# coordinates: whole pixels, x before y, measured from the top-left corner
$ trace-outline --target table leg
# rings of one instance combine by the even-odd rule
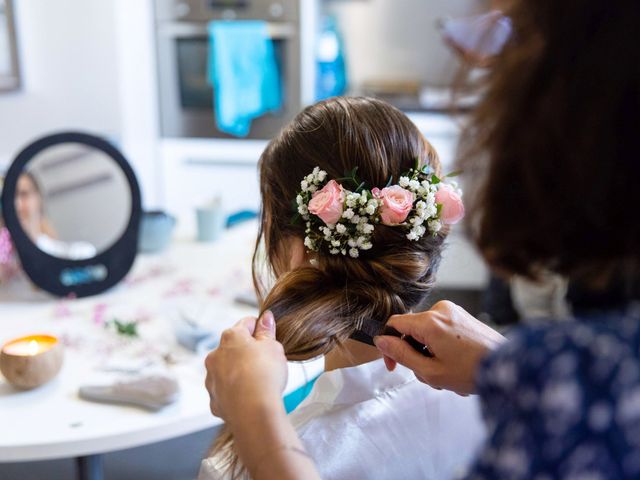
[[[96,454],[76,458],[77,470],[78,474],[76,479],[80,480],[104,480],[103,463],[103,458],[101,454]]]

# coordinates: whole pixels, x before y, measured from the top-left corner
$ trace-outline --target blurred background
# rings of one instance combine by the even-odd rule
[[[143,209],[168,212],[177,220],[174,237],[183,239],[197,236],[196,210],[211,205],[228,215],[252,216],[260,209],[256,162],[269,139],[306,105],[333,95],[373,95],[387,100],[406,112],[437,150],[447,171],[453,171],[458,139],[467,113],[477,98],[461,94],[459,57],[444,39],[442,28],[446,21],[488,12],[493,5],[487,0],[0,0],[0,177],[23,147],[43,135],[76,129],[106,138],[120,149],[133,168],[141,186]],[[519,318],[511,302],[511,287],[489,277],[486,267],[458,225],[452,232],[431,303],[445,297],[496,323],[511,323]],[[209,431],[171,442],[107,456],[108,478],[120,478],[130,457],[181,458],[166,469],[160,461],[158,469],[144,474],[159,478],[182,478],[178,470],[192,471],[212,435]],[[45,462],[39,474],[18,464],[3,466],[2,478],[42,478],[43,471],[58,472],[45,478],[65,478],[72,465],[59,461],[53,468]],[[250,96],[257,80],[268,86],[257,99]],[[239,21],[245,22],[239,38]]]

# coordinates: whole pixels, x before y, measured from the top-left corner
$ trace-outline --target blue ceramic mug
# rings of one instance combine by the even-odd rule
[[[162,211],[147,211],[142,214],[138,245],[139,251],[145,253],[153,253],[162,251],[168,246],[171,240],[173,230],[176,223],[176,218]]]

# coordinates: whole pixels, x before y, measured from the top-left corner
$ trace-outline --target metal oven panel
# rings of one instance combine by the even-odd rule
[[[213,105],[213,92],[207,81],[206,73],[209,45],[206,25],[212,20],[229,18],[244,19],[262,19],[267,21],[269,32],[274,41],[277,62],[280,70],[283,93],[283,111],[265,115],[253,121],[248,138],[265,139],[273,137],[301,109],[301,72],[300,63],[299,0],[276,2],[249,0],[245,2],[217,2],[228,4],[246,3],[244,7],[233,8],[212,6],[212,2],[205,0],[196,1],[156,0],[156,26],[161,124],[161,132],[164,137],[174,137],[235,138],[219,131],[215,124]]]

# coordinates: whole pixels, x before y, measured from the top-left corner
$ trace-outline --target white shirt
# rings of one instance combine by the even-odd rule
[[[66,259],[77,260],[89,259],[96,256],[97,252],[95,247],[90,243],[82,241],[67,242],[55,239],[45,234],[41,234],[37,238],[35,242],[39,249],[53,256]]]
[[[423,479],[444,480],[454,478],[464,473],[485,437],[485,433],[476,397],[461,397],[451,392],[435,390],[419,382],[411,371],[401,366],[388,373],[381,359],[362,365],[323,373],[316,382],[309,396],[289,416],[309,454],[314,459],[322,480],[379,479]],[[198,480],[211,480],[225,478],[216,467],[216,457],[203,460]]]

